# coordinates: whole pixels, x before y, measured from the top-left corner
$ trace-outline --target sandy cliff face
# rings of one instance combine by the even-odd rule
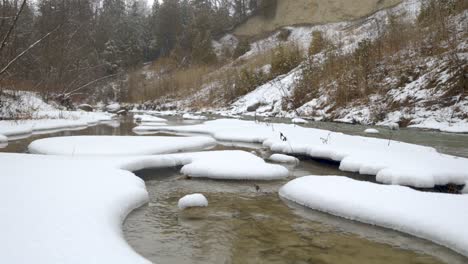
[[[400,3],[403,0],[278,0],[275,16],[270,18],[258,15],[251,18],[241,25],[237,27],[234,33],[241,36],[252,36],[272,31],[281,27],[290,25],[309,24],[316,24],[352,20],[369,15],[378,10],[384,8]]]

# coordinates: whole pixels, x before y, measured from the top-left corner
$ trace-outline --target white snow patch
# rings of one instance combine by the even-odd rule
[[[202,194],[196,193],[198,194],[193,194],[187,195],[178,200],[178,205],[179,209],[183,210],[184,209],[192,207],[207,207],[208,205],[208,201],[204,195]]]
[[[182,117],[183,119],[190,120],[207,120],[208,118],[204,116],[198,115],[194,115],[190,113],[185,113]]]
[[[281,154],[273,154],[267,159],[274,162],[282,163],[286,163],[299,164],[299,159],[296,158],[292,156]]]
[[[203,124],[189,126],[169,127],[155,127],[153,131],[160,131],[184,133],[200,133],[210,135],[219,141],[234,142],[261,143],[275,152],[286,153],[291,153],[340,162],[340,169],[344,171],[357,172],[368,175],[376,175],[377,181],[388,184],[405,185],[423,188],[431,188],[437,185],[456,184],[463,185],[468,179],[468,159],[438,153],[434,148],[382,139],[347,135],[330,131],[284,124],[268,124],[229,119],[219,119],[221,120],[208,121]],[[287,138],[286,143],[280,139],[280,132]]]
[[[216,141],[209,137],[149,137],[127,136],[74,136],[70,137],[53,137],[36,140],[29,145],[28,149],[30,153],[38,154],[59,155],[70,155],[74,156],[81,155],[147,155],[170,153],[199,150],[207,149],[216,145]]]
[[[104,123],[112,121],[114,116],[106,113],[74,111],[57,111],[46,111],[40,112],[44,119],[23,120],[11,121],[0,121],[0,133],[9,138],[9,140],[27,137],[33,134],[53,133],[58,131],[82,129],[104,122]]]
[[[0,214],[0,262],[5,263],[131,263],[150,263],[135,252],[126,242],[121,230],[121,224],[129,212],[147,202],[148,198],[143,181],[129,172],[113,168],[105,168],[96,164],[85,164],[63,157],[54,157],[23,154],[0,154],[0,165],[2,172],[0,176],[0,202],[2,210]]]
[[[146,114],[137,114],[133,116],[134,120],[138,122],[147,123],[147,122],[151,123],[166,122],[167,120],[165,119],[150,115]]]
[[[307,124],[308,122],[307,120],[300,118],[293,118],[292,121],[292,123],[299,124]]]
[[[371,128],[367,128],[369,129],[365,129],[364,132],[364,133],[371,134],[379,134],[379,130]]]
[[[272,180],[286,178],[289,173],[285,167],[278,165],[265,163],[265,161],[257,156],[247,152],[239,151],[234,151],[230,152],[227,152],[223,155],[216,155],[208,154],[210,158],[204,158],[204,153],[199,153],[199,157],[195,159],[189,164],[184,166],[181,171],[185,175],[192,177],[208,178],[215,179],[223,179],[246,180],[252,179],[259,180]],[[241,166],[233,166],[233,163],[240,165]]]
[[[468,195],[458,195],[422,192],[400,186],[389,186],[353,180],[345,177],[331,176],[324,177],[318,176],[308,176],[293,180],[281,188],[279,193],[282,197],[313,209],[349,219],[392,229],[403,232],[432,241],[456,251],[468,257],[468,230],[466,226],[468,219],[468,210],[464,209],[468,203]]]
[[[181,170],[198,174],[190,176],[213,177],[217,179],[247,179],[251,180],[272,179],[280,179],[288,176],[288,170],[278,165],[267,164],[260,158],[250,160],[254,155],[241,151],[218,151],[210,152],[137,156],[54,156],[27,154],[0,153],[0,205],[2,209],[0,216],[0,261],[4,263],[151,263],[137,254],[126,242],[121,231],[122,223],[129,212],[147,202],[148,197],[143,180],[128,172],[145,169],[184,166]],[[238,169],[245,166],[246,170],[240,170],[243,175],[239,175]],[[222,160],[226,161],[222,167],[218,163]]]

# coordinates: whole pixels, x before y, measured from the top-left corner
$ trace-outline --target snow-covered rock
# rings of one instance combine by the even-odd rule
[[[280,189],[280,196],[287,199],[316,210],[353,220],[389,228],[429,240],[452,249],[468,257],[468,230],[466,226],[468,219],[468,210],[465,209],[468,203],[468,195],[458,195],[422,192],[400,186],[389,186],[353,180],[345,177],[331,176],[324,177],[316,176],[308,176],[293,180]]]
[[[387,127],[391,130],[399,130],[399,126],[398,123],[390,123],[386,125],[388,126]]]
[[[118,112],[121,108],[120,104],[118,103],[114,103],[110,104],[105,107],[106,111],[113,113],[114,113]]]
[[[278,165],[265,163],[265,161],[257,156],[247,152],[239,151],[230,151],[232,152],[227,152],[223,155],[217,155],[207,154],[210,158],[203,158],[204,153],[199,153],[200,157],[195,159],[189,164],[185,165],[181,170],[182,174],[192,177],[218,179],[249,180],[249,179],[262,180],[271,180],[280,179],[288,177],[289,172],[285,167]],[[233,166],[233,163],[242,165],[239,166]]]
[[[165,119],[161,118],[146,114],[137,114],[133,116],[134,120],[138,122],[147,123],[152,123],[152,122],[156,123],[167,122],[167,119]]]
[[[92,112],[94,110],[92,106],[88,104],[81,104],[77,106],[78,109],[88,112]]]
[[[29,145],[28,149],[30,153],[38,154],[59,155],[70,155],[74,156],[81,155],[148,155],[191,151],[207,149],[216,145],[216,141],[209,137],[149,137],[127,136],[73,136],[71,137],[53,137],[36,140]]]
[[[377,129],[369,128],[367,129],[366,130],[365,128],[364,133],[369,134],[379,134],[379,131]]]
[[[268,159],[268,160],[279,163],[286,163],[299,164],[299,159],[296,158],[292,156],[281,154],[272,154]]]
[[[205,116],[199,115],[194,115],[190,113],[187,113],[183,114],[182,118],[188,120],[206,120],[209,119]]]
[[[8,138],[5,136],[1,134],[0,135],[0,143],[3,143],[8,142]]]
[[[204,195],[203,194],[195,193],[197,194],[193,194],[187,195],[178,200],[178,208],[182,210],[187,208],[194,207],[207,207],[208,205],[208,201]]]
[[[298,117],[294,118],[290,121],[292,121],[292,123],[297,124],[307,124],[308,122],[307,120],[300,118],[296,118]]]
[[[405,143],[397,141],[365,137],[347,135],[330,131],[284,124],[276,124],[272,126],[268,124],[228,119],[222,119],[213,121],[208,121],[203,124],[189,126],[169,127],[155,127],[152,131],[160,131],[184,133],[200,133],[209,135],[220,141],[235,142],[260,143],[274,152],[285,153],[291,153],[340,162],[340,169],[344,171],[357,172],[368,175],[376,175],[377,181],[388,184],[406,185],[423,188],[431,188],[437,185],[456,184],[463,185],[468,179],[468,159],[438,153],[434,148]],[[282,141],[281,134],[286,137],[287,141]]]

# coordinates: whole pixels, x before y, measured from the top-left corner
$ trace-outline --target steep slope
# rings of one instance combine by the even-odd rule
[[[401,2],[401,0],[361,0],[357,1],[343,0],[277,0],[276,12],[274,16],[270,17],[259,15],[253,16],[235,29],[234,34],[242,36],[255,36],[263,33],[270,32],[282,27],[287,26],[305,24],[320,24],[334,22],[354,20],[371,14],[381,9],[395,5]]]

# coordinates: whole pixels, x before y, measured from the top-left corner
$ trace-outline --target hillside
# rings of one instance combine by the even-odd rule
[[[153,72],[150,68],[144,71],[144,80],[138,85],[158,90],[161,83],[170,82],[172,86],[164,86],[166,93],[158,94],[157,99],[140,107],[149,109],[163,109],[198,110],[233,116],[242,115],[277,117],[292,117],[299,116],[315,120],[365,124],[394,125],[436,129],[451,132],[468,132],[468,92],[466,75],[467,67],[468,40],[465,26],[468,22],[468,12],[463,1],[455,1],[453,8],[440,10],[427,5],[427,1],[407,0],[391,8],[383,10],[359,20],[310,26],[284,27],[268,37],[252,42],[244,54],[221,67],[211,68],[189,68],[175,74],[166,75]],[[241,45],[241,41],[234,35],[227,35],[213,43],[220,58],[224,51]],[[169,87],[176,88],[167,93]]]
[[[262,15],[253,16],[234,30],[234,34],[240,36],[254,36],[275,30],[285,26],[299,25],[304,24],[320,24],[353,20],[367,16],[379,10],[398,4],[402,0],[362,0],[358,1],[340,0],[277,0],[277,5],[275,14],[271,17],[266,17]]]

